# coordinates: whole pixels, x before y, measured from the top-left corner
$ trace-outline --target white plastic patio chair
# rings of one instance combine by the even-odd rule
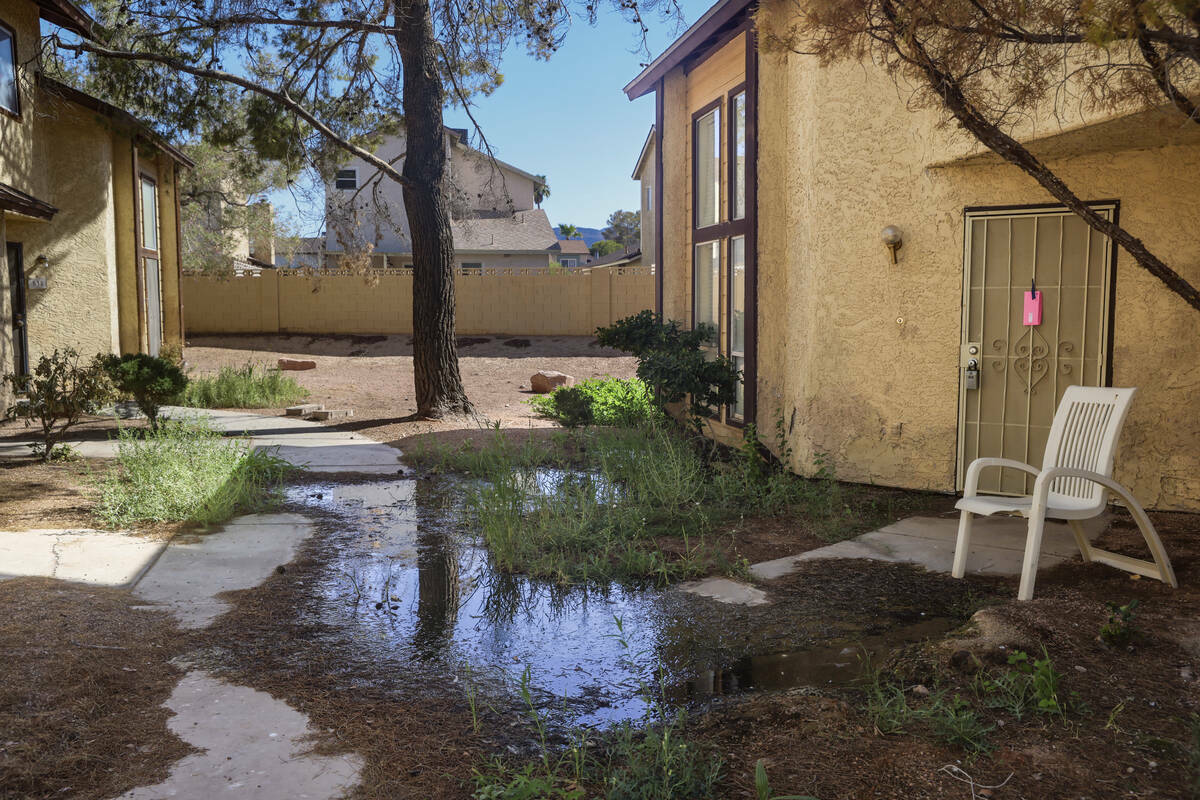
[[[1163,545],[1146,513],[1130,492],[1111,478],[1117,441],[1136,388],[1098,388],[1074,386],[1067,388],[1052,423],[1041,470],[1018,461],[1002,458],[978,458],[969,465],[965,479],[964,496],[955,506],[961,513],[952,573],[955,578],[964,577],[970,542],[973,515],[1016,514],[1029,519],[1018,600],[1030,600],[1033,595],[1046,518],[1064,520],[1070,526],[1084,561],[1102,563],[1179,586]],[[1148,544],[1154,562],[1142,560],[1092,547],[1079,521],[1103,514],[1110,490],[1124,501]],[[1004,467],[1018,469],[1036,476],[1032,495],[1024,497],[978,495],[978,483],[983,468]]]

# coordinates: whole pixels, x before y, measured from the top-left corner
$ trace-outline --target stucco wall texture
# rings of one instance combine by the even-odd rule
[[[856,62],[823,67],[807,56],[761,54],[759,63],[758,426],[768,432],[780,418],[789,431],[797,472],[811,471],[816,454],[827,454],[840,479],[945,491],[955,489],[965,208],[1052,203],[1054,199],[1016,167],[977,159],[969,165],[936,166],[979,149],[955,130],[940,127],[932,112],[907,109],[908,92],[879,70]],[[1162,509],[1200,509],[1200,316],[1125,254],[1117,251],[1111,384],[1141,388],[1120,443],[1116,474],[1146,505]],[[1084,200],[1119,200],[1121,223],[1195,285],[1200,279],[1200,194],[1196,193],[1200,146],[1130,148],[1108,146],[1078,155],[1057,153],[1049,163]],[[665,78],[664,160],[667,186],[664,213],[665,313],[670,318],[690,319],[690,223],[686,207],[688,106],[681,69]],[[898,265],[892,265],[879,233],[889,223],[904,230]]]
[[[65,102],[40,103],[35,158],[46,174],[48,188],[42,198],[59,209],[51,222],[8,220],[7,239],[23,243],[25,272],[29,278],[46,278],[47,288],[27,290],[27,332],[31,365],[57,348],[72,347],[85,356],[117,350],[119,333],[116,288],[116,257],[112,163],[113,134],[94,119],[92,114]],[[35,258],[45,255],[49,266],[41,271],[35,265]]]
[[[321,334],[407,334],[412,332],[412,276],[384,274],[371,281],[366,276],[342,275],[317,277],[266,270],[259,274],[227,279],[192,274],[183,276],[183,288],[188,334],[291,332]],[[455,278],[457,334],[594,335],[595,329],[654,306],[654,276],[648,269],[605,269],[572,274],[539,274],[523,276],[461,275]]]

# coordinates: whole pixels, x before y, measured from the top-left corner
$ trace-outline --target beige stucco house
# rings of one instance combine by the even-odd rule
[[[93,21],[67,0],[0,0],[0,235],[6,244],[0,278],[0,372],[26,371],[42,355],[69,345],[87,357],[98,352],[157,352],[161,344],[182,341],[182,310],[179,299],[179,242],[177,186],[179,168],[189,163],[186,157],[124,111],[51,80],[42,73],[39,60],[40,25],[43,20],[89,37]]]
[[[713,425],[714,436],[733,438],[751,421],[770,444],[778,421],[789,436],[796,471],[806,472],[821,455],[842,479],[949,492],[961,487],[965,465],[978,456],[1008,456],[1037,465],[1057,401],[1068,384],[1140,387],[1118,454],[1117,475],[1145,504],[1161,509],[1200,509],[1200,316],[1110,243],[1062,208],[1031,179],[927,112],[910,110],[907,91],[874,65],[848,61],[823,66],[812,56],[759,51],[755,26],[784,23],[788,2],[764,0],[755,18],[746,0],[722,0],[625,88],[630,99],[653,93],[657,109],[653,158],[657,306],[667,318],[719,325],[719,348],[744,368],[744,393]],[[1194,284],[1200,281],[1200,129],[1152,111],[1119,114],[1073,109],[1073,117],[1030,119],[1019,135],[1080,194],[1120,222]],[[1021,300],[1035,279],[1044,305],[1041,325],[1023,325]],[[887,225],[900,229],[901,243],[894,255],[880,237]],[[1021,477],[1005,474],[994,489],[1022,490]]]
[[[456,259],[460,267],[472,273],[484,268],[547,268],[558,256],[558,239],[545,212],[536,206],[539,186],[545,184],[542,178],[474,149],[467,144],[467,130],[446,127],[443,139],[448,159],[448,188]],[[378,169],[361,159],[352,158],[340,166],[325,190],[326,264],[337,267],[347,254],[353,260],[369,253],[372,267],[412,267],[411,239],[401,184],[381,175]],[[407,146],[403,130],[382,140],[374,154],[400,168]]]

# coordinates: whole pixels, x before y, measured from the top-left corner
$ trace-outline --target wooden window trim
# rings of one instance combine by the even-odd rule
[[[23,121],[21,90],[19,49],[18,44],[18,35],[16,29],[0,19],[0,28],[11,36],[12,45],[14,80],[14,85],[16,97],[16,111],[0,106],[0,113],[18,121]]]

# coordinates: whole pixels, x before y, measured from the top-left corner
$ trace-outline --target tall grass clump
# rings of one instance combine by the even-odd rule
[[[174,401],[179,405],[201,408],[276,408],[290,405],[307,397],[309,393],[293,378],[284,375],[279,369],[258,367],[250,362],[240,367],[222,367],[216,375],[192,377],[186,387]]]
[[[109,525],[120,527],[146,521],[184,521],[209,525],[226,521],[237,513],[262,510],[277,503],[282,480],[293,467],[270,453],[253,450],[245,440],[228,439],[201,420],[172,420],[161,423],[157,431],[148,433],[126,427],[120,431],[116,463],[100,480],[100,499],[98,515]]]

